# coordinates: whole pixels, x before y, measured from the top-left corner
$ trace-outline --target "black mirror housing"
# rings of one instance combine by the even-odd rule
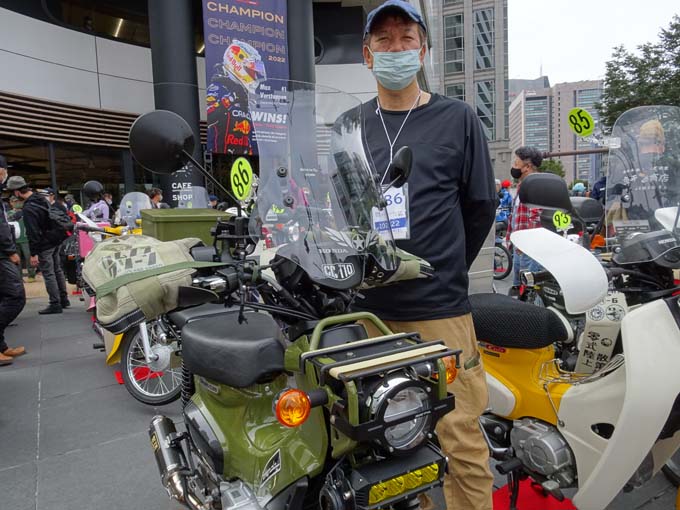
[[[412,150],[407,146],[405,146],[400,148],[394,156],[388,170],[388,175],[391,187],[398,188],[402,187],[407,181],[411,172],[413,155],[412,154]]]
[[[570,198],[567,186],[563,179],[554,174],[548,173],[538,173],[528,175],[521,183],[519,190],[519,198],[522,203],[530,207],[547,208],[557,209],[563,211],[571,212],[573,208]]]
[[[152,172],[162,174],[171,174],[183,167],[187,160],[185,153],[192,155],[195,143],[193,131],[185,120],[176,113],[165,110],[156,110],[142,115],[136,119],[130,129],[129,138],[130,151],[135,160],[146,169]]]

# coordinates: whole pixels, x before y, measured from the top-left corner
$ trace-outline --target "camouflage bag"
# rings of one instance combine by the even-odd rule
[[[188,238],[174,241],[162,242],[152,237],[140,235],[130,235],[110,238],[97,244],[85,260],[82,273],[85,281],[95,293],[97,299],[96,308],[97,319],[105,329],[115,334],[120,334],[143,321],[153,319],[177,307],[178,291],[181,286],[190,286],[195,268],[224,265],[210,262],[197,262],[191,257],[190,249],[202,241],[197,238]]]

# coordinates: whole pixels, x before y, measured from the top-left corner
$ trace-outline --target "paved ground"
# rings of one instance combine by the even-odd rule
[[[37,310],[46,305],[46,299],[31,299],[15,325],[7,330],[7,336],[12,345],[23,343],[29,354],[18,359],[13,366],[0,368],[0,386],[2,397],[0,405],[0,510],[178,510],[178,506],[170,502],[161,486],[155,463],[148,444],[147,427],[152,416],[160,411],[140,404],[129,396],[123,386],[117,384],[111,368],[104,365],[104,354],[93,350],[91,345],[98,340],[91,331],[89,319],[82,304],[76,301],[73,308],[61,315],[37,316]],[[617,498],[608,510],[668,510],[673,508],[675,493],[662,477],[658,477],[643,490]],[[178,403],[162,408],[163,413],[179,419]]]

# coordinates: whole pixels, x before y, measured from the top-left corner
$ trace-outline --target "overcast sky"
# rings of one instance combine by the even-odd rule
[[[674,14],[680,14],[680,3],[676,0],[509,0],[508,12],[509,48],[509,78],[531,79],[539,77],[542,64],[543,74],[548,76],[552,85],[556,83],[604,78],[605,62],[610,59],[613,47],[623,44],[630,51],[640,44],[658,40],[658,34],[661,28],[666,28]]]

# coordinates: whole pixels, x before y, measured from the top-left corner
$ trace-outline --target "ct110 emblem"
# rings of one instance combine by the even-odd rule
[[[349,263],[335,263],[333,264],[323,264],[322,268],[324,275],[328,278],[339,281],[343,281],[348,279],[352,277],[355,273],[355,269],[353,264]]]

